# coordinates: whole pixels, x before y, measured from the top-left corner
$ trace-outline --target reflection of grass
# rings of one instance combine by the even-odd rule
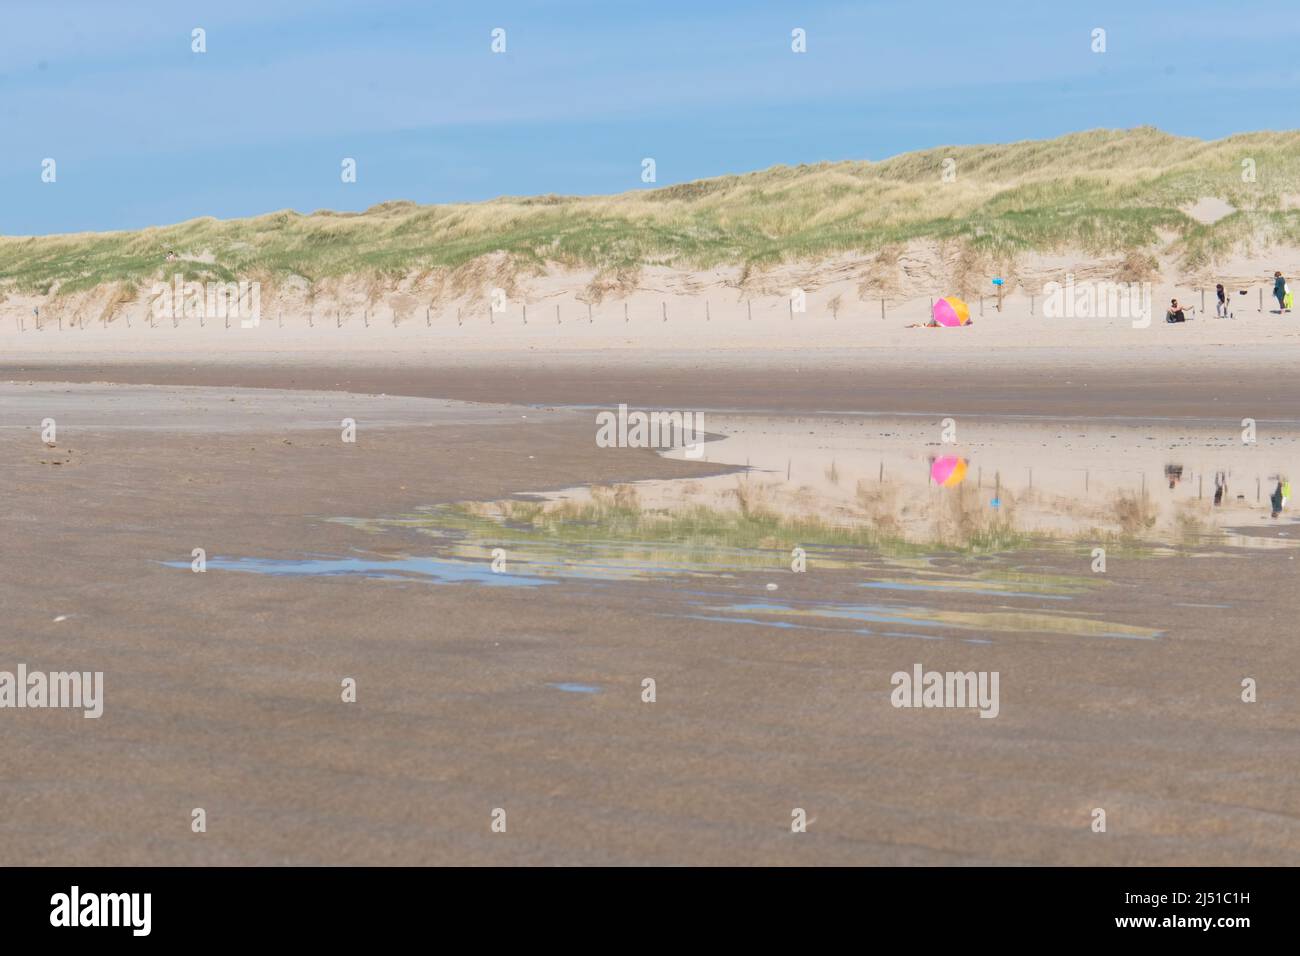
[[[1001,508],[991,513],[982,506],[980,489],[969,485],[963,485],[949,490],[944,496],[935,525],[935,544],[950,549],[975,552],[1003,551],[1027,546],[1034,540],[1033,536],[1016,529],[1014,504],[1009,494],[1004,495]]]
[[[893,555],[916,555],[939,549],[961,552],[1001,551],[1027,546],[1034,538],[1012,528],[1009,516],[977,518],[970,516],[958,527],[948,529],[939,540],[909,541],[888,524],[830,522],[815,516],[781,514],[756,500],[753,491],[742,483],[736,492],[739,507],[734,509],[695,504],[669,510],[645,509],[631,486],[591,488],[591,500],[550,503],[510,500],[488,504],[463,503],[439,511],[441,527],[453,525],[479,536],[499,535],[503,527],[526,538],[559,543],[602,542],[633,542],[646,545],[659,543],[701,549],[789,550],[795,547],[851,548]]]

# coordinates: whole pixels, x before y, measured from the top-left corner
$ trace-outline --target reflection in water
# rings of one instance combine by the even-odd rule
[[[1300,454],[1295,433],[1278,431],[1246,446],[1235,433],[1182,427],[1027,423],[957,423],[957,442],[944,443],[938,421],[822,416],[787,418],[714,415],[709,428],[727,437],[708,446],[710,459],[746,468],[741,474],[572,489],[531,498],[434,506],[396,518],[335,518],[408,554],[395,558],[364,553],[279,560],[251,557],[209,559],[211,570],[280,575],[347,576],[397,581],[532,587],[564,580],[589,583],[672,580],[671,600],[654,611],[670,617],[808,632],[834,631],[888,638],[953,639],[982,644],[1011,632],[1149,641],[1161,635],[1150,628],[1105,621],[1076,601],[1099,598],[1112,583],[1099,574],[1052,575],[1011,566],[1009,555],[1066,551],[1066,565],[1088,569],[1086,557],[1095,545],[1150,556],[1193,547],[1198,555],[1240,556],[1249,549],[1291,547],[1288,475]],[[799,571],[805,567],[844,574],[832,598],[805,601],[738,599],[737,590],[752,594],[749,574]],[[707,595],[682,586],[694,579],[725,590]],[[874,594],[879,601],[854,600],[845,588]],[[506,564],[499,574],[491,569],[502,550]],[[580,685],[556,685],[556,689],[585,694]]]
[[[932,459],[930,473],[932,482],[936,485],[943,487],[950,487],[960,484],[966,475],[968,464],[966,459],[954,456],[945,456],[936,459]]]
[[[728,436],[708,446],[709,460],[747,465],[746,474],[684,482],[640,482],[635,486],[646,508],[674,510],[692,504],[725,509],[740,497],[787,517],[812,517],[844,527],[869,527],[882,537],[894,536],[932,548],[985,550],[1020,545],[1023,536],[1103,543],[1118,538],[1155,544],[1184,544],[1233,526],[1289,517],[1290,497],[1286,475],[1300,463],[1300,430],[1274,425],[1247,444],[1234,423],[1188,425],[956,420],[954,428],[944,430],[941,419],[820,415],[796,418],[713,413],[710,428]],[[582,501],[589,493],[577,488],[552,497]]]

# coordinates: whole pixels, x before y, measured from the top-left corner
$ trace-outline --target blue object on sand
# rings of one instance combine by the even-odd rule
[[[997,509],[1000,507],[1000,498],[996,497],[990,500],[990,504],[992,508]]]

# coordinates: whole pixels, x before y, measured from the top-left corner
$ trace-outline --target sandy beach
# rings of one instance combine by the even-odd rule
[[[790,341],[769,352],[502,351],[494,354],[261,352],[18,354],[0,368],[4,498],[3,606],[12,610],[0,664],[104,672],[104,716],[53,710],[11,712],[0,787],[8,863],[313,864],[361,863],[1292,864],[1298,859],[1293,638],[1296,527],[1289,512],[1270,520],[1267,480],[1295,464],[1294,382],[1285,348],[1030,349],[1006,352],[819,351]],[[703,409],[712,434],[707,461],[595,444],[592,407]],[[999,672],[999,716],[891,706],[891,673],[923,668]],[[1108,516],[1116,496],[1143,488],[1159,518],[1131,545]],[[761,539],[734,512],[746,482],[771,484],[768,505],[784,524]],[[927,484],[929,461],[945,451],[970,458],[962,499]],[[995,523],[1015,541],[991,552],[969,551],[963,538]],[[1220,470],[1232,478],[1226,508],[1204,494]],[[896,539],[842,537],[882,533],[881,515],[904,516]],[[1241,417],[1258,418],[1259,443],[1240,448]],[[959,443],[947,448],[938,433],[944,416],[956,416]],[[554,508],[584,508],[581,522],[546,523]],[[1090,569],[1098,539],[1111,550],[1104,575]],[[807,549],[808,571],[791,573],[791,546]],[[43,418],[58,422],[54,448],[40,440]],[[1242,702],[1242,679],[1258,680],[1258,701]],[[791,834],[793,809],[806,811],[807,833]],[[206,810],[207,832],[191,832],[193,808]],[[489,829],[496,808],[508,813],[506,834]],[[358,423],[354,444],[340,439],[343,418]],[[356,680],[356,703],[340,699],[344,679]],[[202,547],[208,570],[192,572],[192,549]],[[1107,811],[1107,832],[1092,832],[1095,809]],[[695,538],[672,530],[689,510]]]
[[[0,212],[0,862],[5,938],[248,940],[337,945],[339,912],[372,947],[405,942],[434,906],[498,916],[495,888],[428,891],[432,870],[565,869],[611,933],[720,920],[715,893],[681,904],[681,877],[723,870],[783,912],[785,867],[818,868],[820,906],[861,924],[862,898],[904,946],[1038,939],[1045,922],[1078,938],[1172,929],[1174,938],[1284,927],[1284,873],[1300,864],[1300,374],[1300,129],[1287,128],[1300,23],[1271,0],[1243,0],[1226,20],[1208,5],[1102,4],[1085,19],[1063,4],[752,3],[451,5],[414,2],[180,5],[8,4],[0,37]],[[539,889],[509,899],[529,930],[569,904]],[[624,891],[623,872],[671,870],[665,893]]]

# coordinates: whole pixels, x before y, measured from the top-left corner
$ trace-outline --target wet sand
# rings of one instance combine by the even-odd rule
[[[363,353],[326,359],[306,353],[195,356],[184,359],[139,355],[90,360],[75,354],[0,359],[0,380],[137,383],[335,390],[455,399],[488,403],[614,405],[620,402],[649,408],[773,410],[785,413],[821,411],[1149,418],[1210,418],[1224,420],[1290,418],[1300,401],[1300,377],[1293,374],[1300,352],[1294,344],[1270,346],[1198,347],[1021,348],[1011,352],[977,347],[922,355],[849,348],[734,352],[691,349],[680,351],[540,351]]]
[[[562,410],[479,409],[278,393],[206,393],[200,422],[173,420],[178,396],[136,391],[125,405],[143,414],[123,428],[98,390],[5,386],[0,436],[5,547],[0,558],[0,596],[9,622],[0,638],[0,666],[105,671],[105,717],[51,710],[0,711],[8,743],[0,760],[3,864],[873,863],[1290,864],[1300,862],[1294,572],[1292,552],[1190,551],[1153,560],[1113,554],[1104,580],[1074,596],[1069,613],[1159,632],[1151,641],[939,625],[923,640],[887,636],[883,627],[813,631],[690,617],[702,606],[841,602],[861,593],[862,573],[834,568],[793,575],[785,562],[704,582],[664,579],[506,587],[343,576],[293,577],[182,569],[196,546],[215,556],[409,555],[419,543],[325,519],[409,514],[419,506],[645,478],[714,474],[718,466],[593,445],[591,417]],[[1007,379],[978,373],[935,394],[899,367],[855,384],[852,371],[732,370],[524,367],[496,369],[50,367],[45,377],[330,389],[525,403],[821,409],[890,403],[895,411],[942,411],[946,400],[983,412],[1130,414],[1274,411],[1293,386],[1282,376],[1199,378],[1192,394],[1095,370],[1086,404],[1077,387],[1026,372],[1032,390],[1004,396]],[[900,710],[889,705],[890,675],[919,663],[934,670],[999,670],[1002,713],[985,721],[970,711]],[[933,612],[1060,614],[1046,598],[937,592],[924,599]],[[1087,576],[1088,553],[1055,548],[992,559],[1005,572]],[[40,443],[36,408],[57,405],[58,448]],[[340,443],[335,418],[356,406],[357,444]],[[1259,703],[1240,702],[1241,678],[1259,679]],[[794,807],[807,810],[808,833],[789,832]],[[357,704],[340,701],[342,678],[357,679]],[[207,833],[190,832],[192,808],[207,810]],[[1094,807],[1107,809],[1107,833],[1090,831]],[[489,831],[496,807],[508,811],[507,833]],[[657,681],[657,702],[641,702],[643,678]]]

